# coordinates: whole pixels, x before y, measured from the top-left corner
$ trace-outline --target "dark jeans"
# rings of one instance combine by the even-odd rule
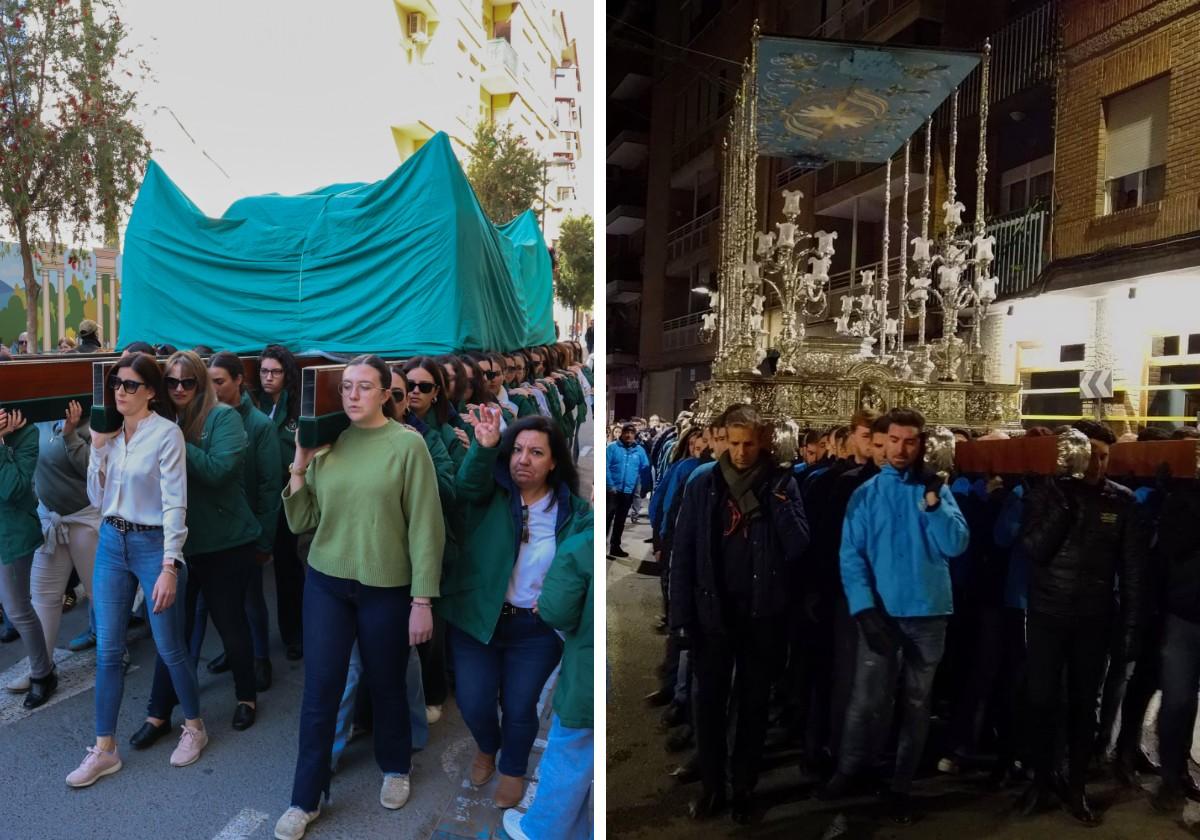
[[[448,696],[448,683],[446,669],[446,623],[441,617],[433,615],[433,634],[430,640],[417,646],[421,667],[422,682],[426,704],[432,706],[443,706]]]
[[[498,769],[502,774],[519,777],[525,776],[529,756],[539,728],[538,702],[546,682],[561,658],[563,645],[558,635],[534,614],[523,612],[499,618],[491,641],[486,645],[454,626],[450,626],[451,650],[455,665],[456,699],[464,719],[481,753],[492,755],[499,751]]]
[[[995,724],[997,736],[997,767],[1009,768],[1016,759],[1027,760],[1030,753],[1030,746],[1022,740],[1028,734],[1027,693],[1027,662],[1026,613],[1022,609],[1007,607],[1002,609],[1002,649],[999,676],[994,687]]]
[[[1030,741],[1036,774],[1043,783],[1049,780],[1052,767],[1056,729],[1060,718],[1058,711],[1064,672],[1067,684],[1067,738],[1069,783],[1074,791],[1082,791],[1097,727],[1097,701],[1110,644],[1110,621],[1109,617],[1065,618],[1029,611],[1027,625],[1028,650],[1027,663],[1028,710],[1030,726]]]
[[[816,680],[810,684],[811,701],[805,735],[806,750],[811,758],[823,752],[835,757],[839,754],[847,709],[851,698],[858,651],[858,632],[856,623],[849,613],[845,599],[838,597],[832,603],[832,615],[824,619],[818,639],[821,646],[817,663],[820,669],[816,675]]]
[[[185,639],[191,640],[196,629],[197,599],[203,594],[211,616],[224,645],[235,684],[235,696],[238,701],[256,702],[252,644],[244,606],[251,575],[256,567],[253,543],[218,552],[192,555],[187,558],[189,579],[184,602],[185,616]],[[167,666],[160,655],[156,660],[154,677],[147,708],[147,716],[168,721],[178,701]],[[197,659],[189,644],[189,663],[194,673]]]
[[[304,615],[305,680],[302,700],[298,754],[290,805],[316,811],[322,792],[328,797],[331,770],[330,763],[340,702],[344,691],[353,645],[357,639],[363,664],[364,680],[378,714],[374,715],[375,758],[384,774],[408,774],[411,766],[411,734],[406,684],[410,587],[370,587],[353,580],[334,578],[310,568],[305,576]]]
[[[290,530],[284,513],[281,508],[273,554],[273,562],[276,584],[277,606],[277,619],[281,637],[285,645],[301,644],[303,639],[302,617],[305,586],[304,569],[298,554],[297,535]]]
[[[771,686],[780,669],[787,628],[784,619],[756,619],[740,610],[726,618],[726,633],[698,632],[688,659],[696,664],[697,692],[693,699],[702,781],[706,791],[716,794],[724,793],[727,762],[731,764],[733,790],[738,793],[752,791],[756,784],[766,736]],[[728,734],[730,714],[736,715],[736,729],[733,740],[732,762],[728,762]]]
[[[1158,715],[1159,751],[1163,784],[1179,789],[1188,772],[1188,757],[1197,709],[1197,693],[1200,688],[1200,624],[1168,614],[1166,620],[1162,653],[1162,704]]]
[[[263,568],[256,562],[248,583],[245,606],[254,659],[269,659],[268,616],[263,590]],[[194,618],[195,624],[189,642],[189,647],[192,658],[198,661],[206,634],[209,611],[202,591],[197,602]]]
[[[898,793],[908,793],[923,752],[929,729],[931,695],[935,673],[944,651],[947,617],[898,618],[892,618],[901,635],[900,649],[894,654],[880,656],[871,650],[860,632],[859,655],[851,698],[846,715],[838,769],[844,776],[854,776],[866,767],[878,754],[889,731],[892,711],[896,704],[896,683],[902,677],[902,712],[892,790]]]
[[[621,548],[621,540],[629,512],[633,502],[633,494],[616,492],[611,495],[612,500],[606,515],[607,523],[611,528],[610,546],[614,550]]]
[[[1146,636],[1125,691],[1121,712],[1121,722],[1116,748],[1118,757],[1131,758],[1141,746],[1143,724],[1150,700],[1161,685],[1162,664],[1164,651],[1164,618],[1159,616],[1148,620]]]

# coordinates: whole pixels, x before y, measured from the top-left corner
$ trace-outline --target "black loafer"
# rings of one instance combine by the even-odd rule
[[[254,670],[256,686],[256,691],[261,692],[267,691],[271,687],[272,681],[272,667],[269,659],[254,659]]]
[[[223,652],[212,659],[206,666],[209,673],[216,674],[227,672],[229,668],[226,654]]]
[[[243,703],[238,703],[232,721],[232,729],[239,731],[243,731],[249,728],[255,723],[256,715],[256,709]]]
[[[1,631],[0,632],[0,643],[10,643],[15,641],[19,638],[19,634],[15,627],[10,626]]]
[[[58,685],[56,670],[52,670],[48,675],[42,678],[30,678],[31,686],[24,699],[23,706],[27,709],[33,709],[41,706],[51,697]]]
[[[287,659],[290,661],[297,661],[303,658],[303,648],[301,644],[291,644],[287,645],[285,654]]]
[[[148,721],[144,722],[140,729],[131,736],[130,741],[131,746],[137,750],[144,750],[151,746],[171,730],[171,724],[168,720],[157,726]]]

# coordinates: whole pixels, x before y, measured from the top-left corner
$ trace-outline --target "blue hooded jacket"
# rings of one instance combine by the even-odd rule
[[[927,617],[953,614],[953,603],[948,559],[965,552],[969,539],[967,524],[948,486],[940,488],[940,505],[930,512],[924,509],[925,486],[887,463],[880,473],[859,487],[851,498],[843,525],[840,565],[843,584],[851,615],[879,605],[894,617]]]
[[[655,523],[655,512],[652,504],[651,519],[657,533],[664,538],[668,536],[673,525],[668,515],[672,508],[680,497],[686,484],[695,470],[703,463],[700,457],[687,457],[675,463],[668,471],[664,480],[660,482],[655,498],[661,498],[661,506],[658,512],[658,521]]]
[[[609,444],[606,450],[607,474],[607,486],[609,490],[620,493],[634,493],[641,478],[643,493],[652,489],[653,484],[651,476],[649,459],[644,448],[637,441],[627,447],[618,440]]]

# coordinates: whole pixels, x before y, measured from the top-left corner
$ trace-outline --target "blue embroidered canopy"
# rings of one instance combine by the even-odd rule
[[[815,165],[834,160],[882,162],[892,156],[980,62],[978,54],[817,40],[768,36],[759,38],[757,76],[757,129],[759,153]]]

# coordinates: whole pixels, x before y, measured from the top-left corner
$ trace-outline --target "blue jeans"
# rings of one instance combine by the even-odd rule
[[[838,771],[845,776],[854,776],[876,757],[889,730],[898,677],[902,674],[903,718],[901,723],[892,788],[896,793],[907,793],[923,752],[929,728],[931,691],[938,664],[943,656],[947,617],[920,617],[916,618],[893,618],[902,638],[899,650],[893,655],[881,656],[872,651],[860,633],[857,664],[850,703],[846,713]]]
[[[105,738],[114,734],[123,691],[125,636],[136,587],[140,583],[149,601],[163,564],[163,534],[161,530],[122,533],[105,522],[101,527],[94,572],[93,588],[97,645],[96,696],[96,736]],[[179,569],[175,599],[171,606],[159,613],[148,610],[147,616],[158,653],[167,669],[186,719],[199,718],[198,686],[185,641],[185,611],[187,570]]]
[[[371,587],[352,580],[332,577],[310,568],[305,576],[303,599],[303,641],[305,656],[305,676],[299,732],[299,748],[290,804],[308,811],[316,810],[322,793],[329,797],[330,765],[340,702],[345,688],[352,650],[357,639],[363,665],[363,673],[376,713],[374,721],[375,757],[384,774],[408,774],[411,766],[411,734],[406,683],[410,587]]]
[[[357,642],[353,647],[344,692],[338,709],[334,743],[331,756],[331,770],[336,772],[342,754],[347,746],[356,716],[356,707],[359,702],[369,701],[369,697],[359,697],[359,692],[363,667]],[[406,678],[412,748],[414,752],[422,750],[427,745],[429,736],[429,724],[426,716],[425,701],[421,672],[421,662],[415,651],[410,648],[406,672]]]
[[[591,799],[594,767],[594,748],[593,729],[577,729],[564,727],[555,713],[546,748],[539,767],[539,784],[534,801],[520,822],[521,831],[535,840],[589,840],[593,835]]]
[[[1197,693],[1200,688],[1200,625],[1168,613],[1165,624],[1165,639],[1162,649],[1162,703],[1158,718],[1159,752],[1163,784],[1178,789],[1187,778],[1189,753],[1197,707]]]
[[[485,645],[452,625],[451,632],[458,705],[481,753],[492,755],[499,751],[498,769],[504,775],[522,777],[526,773],[528,757],[539,728],[537,704],[544,685],[561,658],[563,645],[557,634],[533,614],[524,612],[499,618],[491,641]]]

